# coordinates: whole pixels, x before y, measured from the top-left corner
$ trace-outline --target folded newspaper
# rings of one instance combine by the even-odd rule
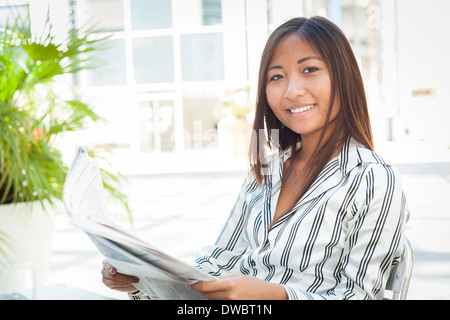
[[[214,277],[193,266],[168,255],[163,252],[139,239],[127,231],[102,218],[107,211],[106,200],[99,168],[95,158],[91,158],[83,148],[79,147],[66,177],[63,192],[63,201],[72,224],[84,230],[107,261],[121,273],[135,276],[139,278],[139,283],[134,286],[152,299],[174,300],[179,299],[204,299],[199,293],[187,288],[185,284],[192,284],[199,281],[215,281]]]

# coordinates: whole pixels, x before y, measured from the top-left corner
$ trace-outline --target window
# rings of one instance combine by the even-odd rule
[[[182,81],[207,81],[224,80],[223,41],[222,33],[209,33],[207,34],[203,34],[181,35]]]
[[[156,99],[152,100],[144,100],[139,102],[139,125],[140,147],[140,152],[150,152],[157,151],[170,152],[175,148],[174,131],[174,109],[173,100],[163,100]]]
[[[105,43],[106,49],[98,52],[97,58],[101,63],[101,67],[86,72],[83,84],[87,87],[92,86],[104,86],[104,88],[91,88],[95,91],[102,90],[116,92],[124,89],[125,94],[130,103],[109,104],[119,114],[125,110],[130,115],[138,115],[134,123],[131,119],[126,123],[112,119],[112,111],[106,114],[106,119],[111,118],[111,131],[117,131],[116,126],[121,126],[134,133],[129,136],[139,136],[139,142],[130,142],[129,147],[142,152],[169,152],[181,148],[194,149],[200,145],[205,148],[217,147],[217,124],[219,120],[215,111],[221,103],[220,99],[223,89],[216,89],[218,81],[225,81],[224,60],[224,37],[221,0],[78,0],[74,8],[82,10],[80,20],[81,24],[91,21],[99,26],[103,35],[112,35]],[[209,89],[200,93],[192,89],[187,82],[203,82]],[[182,120],[174,116],[183,114]],[[197,127],[201,122],[202,131]]]
[[[217,127],[220,119],[222,106],[223,92],[220,87],[213,86],[191,88],[183,90],[183,117],[184,139],[184,149],[189,150],[211,149],[217,147]]]
[[[222,22],[222,13],[221,0],[202,0],[202,9],[203,25],[212,25],[221,24]]]
[[[133,30],[146,30],[157,29],[172,28],[172,9],[171,0],[131,0],[131,21]]]
[[[10,6],[0,6],[0,27],[4,26],[8,23],[9,25],[13,25],[15,21],[14,22],[15,18],[19,17],[21,22],[26,23],[30,22],[29,21],[29,9],[28,5],[14,5]],[[27,27],[26,24],[25,27]]]
[[[112,40],[107,40],[106,48],[102,51],[100,55],[96,58],[99,64],[99,67],[93,70],[88,72],[88,81],[89,85],[99,86],[114,85],[121,85],[126,83],[126,73],[125,50],[125,40],[121,39],[116,39]]]
[[[124,31],[123,0],[87,0],[85,3],[85,11],[93,22],[99,24],[99,27],[105,31]]]
[[[172,3],[174,29],[175,28],[187,29],[186,28],[221,25],[223,23],[222,18],[222,4],[221,0],[173,0]]]
[[[134,77],[137,83],[148,83],[171,82],[174,80],[173,44],[172,36],[162,36],[160,37],[153,37],[137,38],[133,39],[133,53]]]

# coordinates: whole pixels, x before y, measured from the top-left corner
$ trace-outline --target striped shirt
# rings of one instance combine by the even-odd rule
[[[204,248],[196,259],[197,266],[215,276],[240,273],[283,285],[290,299],[382,299],[392,260],[402,255],[405,224],[409,216],[409,211],[402,189],[398,172],[377,154],[367,149],[351,137],[345,143],[339,155],[328,163],[299,202],[270,228],[280,192],[283,164],[291,156],[287,150],[269,165],[270,176],[267,186],[259,185],[251,173],[246,178],[236,203],[215,244]]]

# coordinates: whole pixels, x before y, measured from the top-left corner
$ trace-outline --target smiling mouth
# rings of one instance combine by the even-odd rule
[[[309,110],[313,108],[314,106],[315,108],[315,104],[310,104],[312,105],[307,105],[305,106],[292,109],[289,109],[289,110],[292,114],[296,114],[304,112]]]

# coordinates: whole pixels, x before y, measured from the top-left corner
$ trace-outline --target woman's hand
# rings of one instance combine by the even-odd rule
[[[220,300],[277,300],[289,299],[283,286],[265,281],[254,277],[239,274],[237,275],[231,275],[217,278],[217,281],[201,281],[189,286],[190,289],[197,291],[205,297],[209,299]]]
[[[101,271],[102,277],[102,281],[105,285],[111,289],[117,290],[123,292],[134,292],[138,290],[133,286],[140,281],[137,277],[125,275],[117,272],[118,271],[107,262],[103,260],[103,267]]]

